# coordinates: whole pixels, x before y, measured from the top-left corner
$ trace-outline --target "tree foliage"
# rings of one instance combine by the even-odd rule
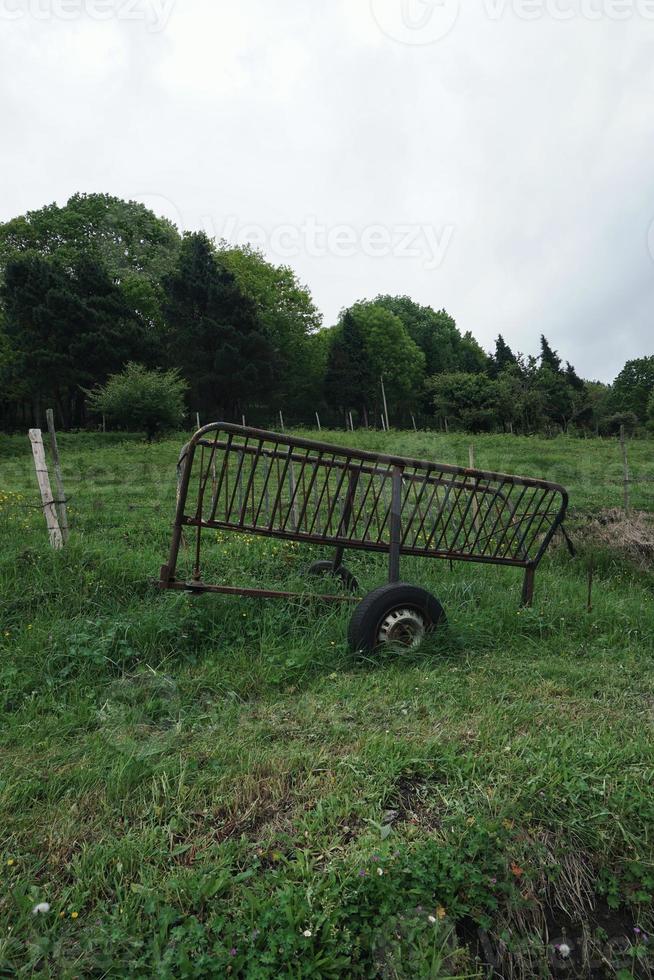
[[[239,286],[235,275],[219,258],[211,241],[202,232],[184,236],[177,267],[164,281],[166,297],[165,309],[169,362],[179,367],[189,381],[194,402],[203,405],[213,417],[235,416],[243,406],[258,402],[269,394],[274,376],[274,349],[266,337],[256,304]]]
[[[186,409],[205,418],[247,418],[266,425],[283,408],[287,418],[309,421],[318,410],[331,425],[351,410],[363,423],[380,424],[383,378],[391,422],[410,425],[410,414],[420,415],[423,422],[479,430],[497,429],[522,433],[584,430],[612,434],[623,424],[633,431],[653,422],[654,354],[627,362],[612,387],[585,380],[541,335],[538,357],[514,352],[501,334],[488,354],[469,330],[462,334],[451,314],[416,302],[409,297],[385,294],[356,302],[343,311],[336,324],[325,329],[310,292],[287,265],[276,265],[254,248],[215,244],[200,232],[181,237],[175,227],[140,204],[101,194],[76,194],[63,206],[52,204],[0,224],[0,405],[5,425],[41,424],[41,410],[49,404],[56,408],[60,425],[87,424],[87,391],[122,373],[127,364],[139,364],[143,370],[177,371],[186,382]]]
[[[184,415],[184,396],[188,385],[176,369],[165,371],[151,371],[136,363],[129,363],[122,372],[111,376],[103,387],[98,387],[89,393],[90,409],[97,414],[103,414],[119,427],[128,429],[139,428],[145,431],[149,441],[164,430],[180,428]]]

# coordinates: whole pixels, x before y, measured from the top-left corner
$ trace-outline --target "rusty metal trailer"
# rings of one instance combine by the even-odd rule
[[[401,557],[410,556],[499,565],[524,569],[522,603],[532,604],[535,572],[566,513],[569,498],[564,487],[545,481],[364,451],[218,421],[199,430],[182,450],[178,466],[178,500],[168,561],[161,569],[159,584],[162,589],[286,599],[300,594],[207,581],[203,567],[207,536],[216,531],[237,532],[333,548],[330,560],[314,562],[308,570],[311,574],[332,573],[348,590],[357,591],[357,581],[342,562],[348,550],[388,555],[388,583],[362,598],[350,621],[349,640],[353,649],[372,650],[384,643],[412,647],[446,618],[438,600],[424,589],[400,581]],[[190,566],[182,575],[180,555],[184,528],[193,533],[193,540],[184,551]],[[343,592],[321,596],[325,599],[344,600]]]

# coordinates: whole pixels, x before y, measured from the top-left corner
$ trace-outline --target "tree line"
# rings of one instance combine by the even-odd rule
[[[204,420],[247,418],[257,424],[270,423],[281,409],[292,422],[312,421],[318,411],[326,425],[340,424],[351,414],[356,425],[380,425],[385,400],[392,425],[409,425],[413,416],[422,424],[473,431],[550,432],[575,430],[609,434],[624,424],[633,431],[654,421],[654,355],[628,362],[612,386],[585,380],[541,337],[538,357],[513,352],[501,335],[489,353],[445,311],[418,304],[406,296],[381,295],[343,309],[336,325],[325,327],[310,293],[288,266],[276,266],[255,249],[214,242],[202,233],[179,234],[174,225],[137,203],[99,194],[78,194],[64,206],[50,205],[0,224],[0,426],[6,429],[41,423],[45,407],[54,406],[60,425],[67,428],[97,425],[98,388],[130,367],[129,376],[156,406],[159,388],[148,383],[149,371],[163,372],[193,416],[197,411]]]

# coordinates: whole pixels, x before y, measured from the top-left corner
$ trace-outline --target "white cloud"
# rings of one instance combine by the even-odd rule
[[[115,16],[103,22],[81,14],[72,20],[0,19],[0,93],[3,109],[1,219],[85,189],[148,200],[186,228],[204,227],[220,236],[228,227],[260,226],[269,251],[280,226],[302,227],[309,217],[327,228],[346,226],[362,241],[371,226],[454,229],[441,263],[430,269],[422,256],[370,255],[362,247],[347,257],[301,246],[292,262],[331,322],[344,304],[381,292],[400,292],[453,313],[462,330],[470,329],[489,347],[500,330],[516,349],[535,351],[541,331],[586,375],[611,379],[628,357],[651,351],[651,311],[654,298],[654,263],[647,236],[654,216],[654,180],[651,163],[654,22],[634,8],[628,20],[583,15],[589,0],[571,2],[574,18],[558,19],[549,0],[536,21],[525,19],[521,0],[459,6],[457,19],[439,40],[434,39],[454,9],[452,0],[341,0],[329,3],[204,0],[178,0],[156,21]]]

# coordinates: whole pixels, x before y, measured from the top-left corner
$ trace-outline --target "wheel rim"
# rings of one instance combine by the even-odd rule
[[[406,607],[393,610],[386,615],[380,624],[377,638],[379,644],[390,644],[408,649],[419,645],[424,637],[427,630],[427,622],[425,616],[420,611]]]

